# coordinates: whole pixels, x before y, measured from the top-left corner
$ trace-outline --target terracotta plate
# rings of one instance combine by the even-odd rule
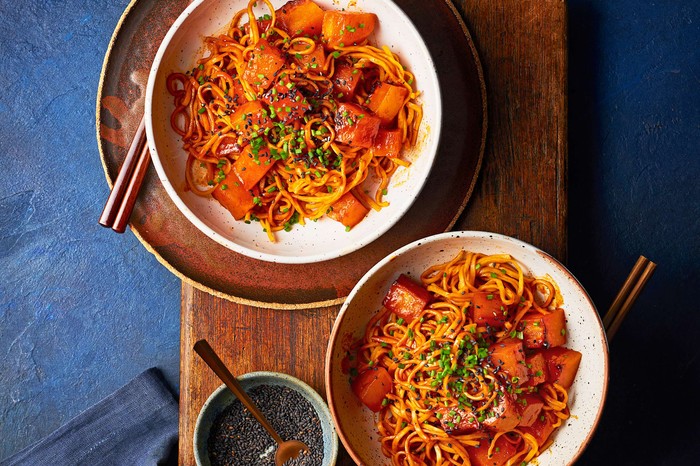
[[[151,166],[131,218],[131,229],[141,241],[168,269],[193,286],[221,297],[245,304],[277,308],[316,307],[340,303],[359,279],[377,262],[392,251],[417,239],[448,230],[452,227],[468,201],[476,181],[484,151],[486,132],[486,93],[481,66],[472,40],[458,13],[449,0],[397,0],[397,5],[407,14],[423,37],[436,65],[443,101],[442,135],[433,170],[423,190],[409,211],[392,229],[364,248],[340,258],[309,265],[276,264],[256,260],[230,251],[207,237],[189,222],[171,201]],[[97,98],[97,139],[108,184],[112,186],[144,109],[145,88],[151,63],[166,32],[188,2],[183,0],[134,0],[127,8],[116,29],[105,58]]]

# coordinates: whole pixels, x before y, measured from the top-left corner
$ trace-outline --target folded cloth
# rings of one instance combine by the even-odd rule
[[[159,371],[153,367],[140,374],[126,385],[71,420],[50,435],[16,454],[0,462],[0,466],[22,466],[131,465],[149,465],[166,464],[176,448],[178,433],[178,402],[165,384]]]

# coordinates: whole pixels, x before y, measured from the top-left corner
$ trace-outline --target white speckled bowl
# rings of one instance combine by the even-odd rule
[[[167,92],[165,81],[169,73],[191,69],[202,52],[203,37],[220,32],[227,26],[235,12],[248,5],[246,0],[195,0],[174,23],[160,47],[152,65],[146,92],[145,119],[150,152],[159,177],[167,192],[182,213],[207,236],[233,251],[261,260],[283,263],[309,263],[332,259],[353,252],[377,239],[399,220],[414,202],[426,181],[436,155],[441,125],[441,97],[434,63],[420,35],[403,11],[390,0],[313,0],[324,8],[372,12],[379,16],[379,25],[373,35],[373,43],[388,45],[415,75],[415,85],[422,95],[423,117],[417,145],[404,157],[412,162],[409,168],[400,167],[393,175],[385,198],[391,204],[379,212],[371,211],[365,219],[347,233],[343,224],[327,218],[295,227],[289,232],[279,232],[275,243],[270,242],[259,223],[235,221],[229,212],[212,198],[205,198],[184,190],[186,154],[179,137],[170,127],[170,116],[173,110],[173,97]],[[270,0],[276,8],[284,4],[285,0]],[[266,13],[260,1],[256,12]]]
[[[312,388],[300,380],[289,375],[275,372],[260,371],[245,374],[237,377],[244,390],[248,391],[260,385],[272,385],[288,387],[300,393],[313,407],[321,423],[324,449],[322,466],[332,466],[336,463],[338,452],[338,438],[330,414],[328,407],[319,394]],[[220,413],[236,399],[234,395],[225,385],[221,385],[210,396],[204,404],[197,419],[194,434],[194,453],[197,466],[211,466],[207,448],[209,433],[214,421]]]
[[[380,309],[382,300],[392,283],[400,273],[409,273],[416,278],[431,265],[450,261],[461,249],[488,254],[507,253],[523,264],[526,273],[536,276],[549,276],[558,284],[564,301],[562,306],[567,313],[567,346],[584,354],[573,386],[570,391],[571,418],[554,434],[554,442],[536,461],[541,466],[559,466],[573,463],[583,451],[591,438],[601,415],[607,390],[608,374],[608,349],[606,336],[596,309],[583,287],[563,265],[546,253],[528,244],[512,238],[492,233],[464,231],[444,233],[414,242],[389,255],[370,270],[353,289],[343,306],[333,328],[326,357],[326,384],[328,403],[341,440],[356,463],[376,466],[389,464],[389,460],[382,454],[376,432],[374,414],[362,405],[351,390],[347,375],[342,373],[341,364],[347,345],[361,337],[371,316]]]

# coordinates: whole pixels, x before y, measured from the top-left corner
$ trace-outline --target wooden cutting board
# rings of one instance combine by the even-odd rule
[[[560,0],[501,0],[454,0],[476,44],[485,74],[488,99],[488,135],[483,165],[473,195],[454,228],[492,231],[512,236],[533,244],[562,260],[566,260],[567,220],[566,168],[567,164],[567,115],[566,92],[567,73],[566,4]],[[325,349],[339,305],[305,310],[280,310],[257,308],[224,300],[182,283],[181,330],[180,429],[179,462],[183,465],[194,465],[192,442],[194,427],[200,408],[208,396],[220,383],[192,350],[193,343],[205,337],[236,374],[259,370],[286,372],[305,381],[325,397],[323,376]],[[341,447],[338,465],[351,465],[352,461]]]

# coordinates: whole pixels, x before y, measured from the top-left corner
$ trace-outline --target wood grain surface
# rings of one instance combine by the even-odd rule
[[[566,164],[567,159],[566,130],[566,7],[562,0],[506,0],[498,2],[487,0],[463,1],[454,1],[472,34],[481,58],[487,82],[489,129],[483,167],[473,195],[454,229],[487,230],[513,236],[538,246],[561,260],[566,260],[567,217]],[[296,311],[255,308],[216,298],[183,283],[181,321],[180,436],[179,458],[182,465],[194,465],[192,442],[195,421],[203,402],[220,383],[191,349],[197,339],[206,338],[236,375],[260,369],[285,372],[304,380],[325,397],[323,376],[326,345],[339,306]],[[353,462],[341,448],[338,465],[349,465]]]

